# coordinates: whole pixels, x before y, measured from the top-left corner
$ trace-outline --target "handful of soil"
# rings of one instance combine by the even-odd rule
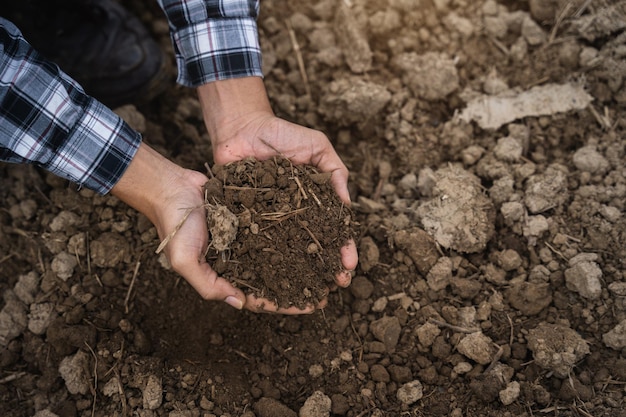
[[[295,166],[288,159],[276,157],[265,161],[249,159],[221,166],[217,165],[211,169],[212,178],[205,184],[205,199],[207,210],[207,222],[211,242],[207,256],[217,273],[245,291],[276,302],[279,307],[305,307],[310,304],[316,305],[327,293],[327,288],[333,283],[335,275],[342,270],[340,250],[354,234],[352,213],[338,197],[330,184],[330,174],[317,171],[314,167],[303,165]]]

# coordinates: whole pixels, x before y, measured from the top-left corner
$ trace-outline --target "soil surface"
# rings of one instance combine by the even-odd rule
[[[353,238],[351,210],[342,203],[332,188],[329,174],[320,172],[312,166],[295,166],[287,159],[278,157],[265,161],[249,160],[211,168],[213,176],[205,186],[208,228],[212,242],[209,249],[208,259],[218,274],[260,298],[266,298],[285,308],[293,306],[303,309],[309,305],[315,306],[327,296],[329,287],[333,285],[334,277],[343,270],[340,255],[340,248]]]
[[[143,416],[194,417],[345,416],[349,417],[464,416],[626,416],[626,120],[623,116],[626,105],[626,7],[623,2],[602,0],[414,0],[288,1],[264,0],[259,18],[266,86],[278,116],[326,132],[350,170],[350,187],[360,260],[350,287],[329,293],[327,308],[307,316],[260,315],[204,301],[154,253],[159,244],[156,232],[147,219],[111,196],[99,196],[28,166],[0,165],[0,416]],[[183,166],[205,172],[204,163],[212,164],[210,143],[194,91],[173,84],[166,93],[151,102],[117,109],[154,147]],[[156,3],[129,0],[124,3],[144,21],[173,59],[166,23]],[[324,251],[333,251],[325,241],[315,219],[306,224]],[[224,254],[209,253],[216,265],[238,254],[235,240]],[[316,243],[304,227],[295,228],[302,244]],[[325,286],[333,268],[320,272],[319,283]],[[315,254],[300,256],[317,263]]]

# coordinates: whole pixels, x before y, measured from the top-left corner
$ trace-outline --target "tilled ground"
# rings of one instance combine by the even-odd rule
[[[7,416],[297,416],[595,416],[624,416],[626,377],[626,231],[625,52],[626,5],[617,1],[507,1],[423,0],[282,2],[265,0],[259,20],[268,90],[278,115],[328,133],[350,170],[353,210],[361,232],[356,238],[361,260],[350,288],[330,293],[328,307],[310,316],[289,317],[238,312],[222,304],[205,302],[154,253],[159,242],[149,221],[110,196],[99,197],[29,167],[1,165],[0,278],[0,414]],[[149,105],[119,110],[155,147],[184,166],[203,171],[212,154],[194,91],[175,87]],[[157,6],[128,0],[127,5],[141,16],[171,52],[166,26]]]

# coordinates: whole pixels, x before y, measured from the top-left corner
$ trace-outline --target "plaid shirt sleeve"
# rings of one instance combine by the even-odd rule
[[[256,20],[259,9],[259,1],[251,0],[159,0],[159,4],[168,18],[172,40],[174,45],[178,70],[178,83],[186,86],[195,87],[212,81],[249,76],[263,76],[261,66],[261,57]]]
[[[56,66],[43,58],[25,40],[17,27],[0,17],[0,161],[35,164],[51,172],[102,194],[107,193],[119,180],[134,156],[142,138],[107,107],[86,94],[80,86]]]

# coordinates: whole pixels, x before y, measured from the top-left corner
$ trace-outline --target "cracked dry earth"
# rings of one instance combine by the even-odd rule
[[[2,165],[0,179],[0,415],[11,417],[139,416],[144,417],[403,416],[618,417],[626,415],[626,223],[625,110],[626,102],[626,4],[620,1],[548,0],[511,1],[426,0],[264,1],[259,19],[267,87],[275,110],[281,117],[326,132],[351,171],[350,186],[360,259],[350,287],[329,293],[328,307],[309,316],[289,317],[238,312],[223,304],[205,302],[154,253],[159,243],[150,222],[114,198],[79,189],[31,167]],[[116,109],[155,147],[182,165],[203,171],[212,153],[195,92],[173,85],[166,94],[150,103]],[[166,23],[155,3],[130,0],[123,3],[139,15],[171,55]]]

